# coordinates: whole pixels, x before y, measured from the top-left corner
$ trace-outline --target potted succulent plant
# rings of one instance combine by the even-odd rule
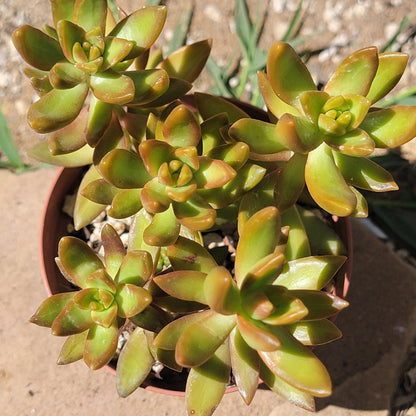
[[[105,0],[53,0],[51,4],[54,25],[41,30],[26,25],[13,32],[13,43],[30,67],[24,71],[41,98],[29,107],[28,119],[32,129],[48,136],[29,152],[36,159],[67,167],[86,166],[73,211],[75,230],[87,226],[103,211],[112,218],[130,218],[132,222],[127,247],[110,223],[101,230],[102,253],[97,253],[85,241],[70,235],[60,239],[56,262],[67,283],[61,292],[57,285],[31,318],[34,323],[51,328],[52,334],[67,337],[57,361],[62,365],[83,359],[92,370],[103,367],[116,357],[117,390],[121,396],[127,396],[144,383],[156,362],[186,376],[185,396],[188,414],[211,415],[231,381],[249,405],[261,380],[279,395],[308,410],[314,409],[314,398],[331,394],[331,382],[327,371],[309,347],[337,339],[342,335],[331,319],[348,304],[333,287],[333,278],[346,260],[346,247],[325,218],[367,215],[366,201],[356,188],[379,192],[398,189],[390,174],[368,158],[376,148],[397,147],[416,136],[416,107],[398,106],[385,109],[371,107],[397,84],[409,59],[403,53],[379,53],[375,47],[363,48],[345,59],[322,90],[318,90],[304,63],[287,43],[278,42],[270,48],[266,70],[258,73],[258,82],[268,109],[269,121],[252,118],[244,109],[224,99],[199,92],[185,98],[208,58],[212,42],[207,40],[188,45],[165,57],[153,46],[165,23],[166,7],[148,6],[127,15],[114,16]],[[224,248],[208,245],[205,236],[216,232],[227,243]]]

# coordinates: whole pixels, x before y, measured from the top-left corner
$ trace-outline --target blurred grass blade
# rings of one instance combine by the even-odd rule
[[[380,53],[388,51],[391,51],[393,46],[397,39],[400,34],[406,30],[409,26],[410,21],[409,20],[407,16],[405,16],[402,20],[397,30],[391,38],[384,47],[380,49]]]
[[[282,38],[281,41],[285,42],[289,41],[295,37],[299,27],[299,22],[303,5],[303,0],[301,0],[298,6],[286,32],[285,33]]]
[[[194,10],[194,6],[191,5],[189,8],[185,9],[182,13],[182,19],[176,27],[173,33],[172,39],[170,40],[167,54],[168,56],[173,52],[186,44],[187,40],[187,36],[189,32],[193,16]]]
[[[235,5],[235,10],[234,19],[237,33],[242,45],[244,54],[247,57],[251,48],[250,47],[252,42],[253,30],[253,25],[250,19],[249,13],[248,6],[245,0],[236,0]]]
[[[209,74],[213,80],[216,88],[213,92],[214,94],[221,95],[227,97],[233,96],[230,90],[227,85],[229,83],[223,77],[223,70],[212,57],[209,57],[206,64],[206,68]]]
[[[8,126],[5,118],[0,107],[0,148],[1,152],[5,155],[8,161],[6,162],[0,162],[0,168],[9,168],[16,169],[20,170],[25,168],[26,166],[21,159]]]

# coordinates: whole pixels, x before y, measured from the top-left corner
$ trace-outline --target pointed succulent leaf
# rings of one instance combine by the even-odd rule
[[[134,87],[133,91],[134,97],[128,101],[129,105],[137,105],[135,104],[143,105],[148,103],[152,103],[168,90],[169,84],[169,78],[165,70],[159,69],[148,69],[150,70],[132,71],[125,71],[122,76],[130,78]]]
[[[266,256],[274,252],[279,239],[280,231],[280,217],[277,208],[273,207],[267,207],[252,216],[245,225],[236,250],[235,269],[235,275],[237,282],[240,288],[246,277],[257,262]]]
[[[88,111],[88,120],[85,135],[86,135],[86,139],[90,146],[95,147],[112,121],[112,113],[113,105],[102,101],[97,99],[93,94],[90,99],[90,103]]]
[[[63,267],[77,285],[82,288],[88,287],[86,284],[87,279],[90,274],[96,270],[104,268],[104,265],[96,253],[83,241],[77,238],[68,236],[61,238],[58,248],[58,255],[61,261]]]
[[[133,140],[136,150],[138,147],[139,143],[145,139],[146,135],[146,127],[148,116],[141,114],[134,113],[126,112],[119,116],[120,122],[124,131],[124,135],[127,137],[130,136]]]
[[[181,148],[191,146],[197,146],[201,138],[201,129],[198,121],[192,111],[184,105],[179,105],[173,109],[166,119],[163,125],[163,136],[167,143],[176,148]]]
[[[171,321],[171,316],[166,312],[155,306],[150,305],[140,313],[128,319],[135,325],[152,332],[157,333],[165,326]]]
[[[270,326],[265,324],[260,321],[251,319],[238,315],[237,319],[237,323],[239,331],[242,337],[247,344],[253,349],[259,351],[274,351],[280,347],[281,343],[278,337],[273,334],[270,330]]]
[[[77,193],[74,210],[74,225],[76,230],[78,230],[85,226],[89,224],[104,210],[106,205],[101,204],[91,201],[85,197],[81,194],[83,189],[85,188],[91,183],[97,180],[102,179],[96,168],[92,165],[85,174],[80,184],[79,189],[80,191]]]
[[[190,326],[200,321],[206,317],[211,315],[213,313],[208,310],[207,311],[199,312],[183,316],[171,322],[164,327],[156,336],[154,340],[154,345],[158,348],[168,350],[175,350],[178,340],[184,331]]]
[[[58,62],[65,58],[57,40],[49,36],[40,30],[28,25],[24,25],[13,32],[12,39],[14,46],[26,62],[30,65],[41,70],[48,71]]]
[[[204,281],[204,299],[211,309],[221,314],[226,315],[234,314],[238,312],[240,305],[240,298],[238,289],[230,273],[226,268],[218,266],[212,269],[207,275]]]
[[[141,195],[141,189],[125,189],[118,192],[114,197],[111,203],[111,207],[109,208],[108,215],[114,218],[120,219],[129,217],[135,214],[142,208]]]
[[[122,397],[126,397],[138,388],[144,381],[150,372],[155,360],[152,355],[148,346],[148,342],[144,330],[138,327],[130,335],[129,339],[121,351],[117,361],[116,377],[117,392]]]
[[[337,166],[350,185],[363,189],[377,192],[381,192],[397,190],[398,187],[390,173],[370,159],[364,158],[359,158],[334,152],[334,159]]]
[[[92,327],[94,323],[91,317],[91,311],[87,309],[82,309],[77,306],[72,299],[61,311],[53,322],[51,329],[52,334],[58,336],[66,336],[75,334],[83,332],[88,329]]]
[[[270,284],[275,280],[282,270],[285,259],[282,253],[278,252],[274,252],[260,259],[252,268],[249,272],[244,280],[244,288],[242,289],[247,289],[249,291],[254,291],[263,288],[265,285]]]
[[[124,189],[135,188],[139,188],[143,187],[145,183],[151,179],[145,168],[142,159],[136,154],[130,151],[123,149],[114,149],[102,158],[98,168],[103,177],[116,187]]]
[[[191,83],[195,81],[204,67],[211,50],[212,40],[210,39],[201,41],[186,45],[175,51],[160,63],[160,67],[166,71],[170,77],[173,77],[183,79]]]
[[[306,153],[316,148],[322,141],[322,135],[316,125],[304,117],[296,117],[289,114],[284,114],[278,121],[275,127],[275,138],[283,147],[297,153]],[[285,157],[286,153],[282,153]]]
[[[215,150],[218,147],[225,144],[224,140],[220,132],[220,129],[228,125],[228,117],[226,113],[219,113],[207,119],[201,123],[202,150],[202,155],[209,155],[210,152]]]
[[[149,213],[154,214],[162,212],[168,209],[170,205],[171,201],[170,197],[166,193],[166,186],[160,183],[157,178],[155,178],[145,184],[141,192],[141,201],[145,210]]]
[[[264,321],[267,317],[271,315],[275,309],[273,304],[270,300],[268,296],[266,295],[263,287],[259,290],[243,290],[246,288],[242,288],[241,292],[242,294],[242,303],[244,306],[244,313],[251,319],[265,322]]]
[[[247,405],[249,405],[254,397],[259,381],[259,368],[260,362],[258,354],[251,348],[247,344],[242,337],[237,327],[231,331],[229,343],[230,345],[230,356],[233,375],[239,392]]]
[[[51,6],[54,24],[56,25],[59,20],[72,20],[73,16],[74,8],[75,3],[74,0],[52,0],[51,2]]]
[[[176,271],[156,276],[153,280],[159,287],[170,295],[180,299],[207,304],[204,289],[204,285],[206,274],[202,272],[191,270],[182,270],[180,271]]]
[[[312,412],[315,411],[315,403],[314,398],[312,395],[305,392],[294,387],[290,384],[284,381],[270,370],[264,363],[263,361],[260,361],[260,377],[263,381],[271,390],[290,402],[291,403],[301,408]]]
[[[180,372],[184,369],[176,363],[175,358],[175,354],[174,350],[167,350],[158,348],[157,350],[156,348],[156,359],[165,366],[175,371]]]
[[[376,47],[366,47],[355,52],[348,57],[341,63],[325,86],[324,91],[330,95],[335,96],[347,94],[357,94],[365,97],[369,91],[372,83],[377,71],[378,65],[378,52]]]
[[[219,188],[223,186],[232,180],[237,174],[235,170],[225,162],[221,160],[216,159],[212,159],[206,156],[200,156],[199,159],[199,169],[194,173],[194,177],[196,181],[198,188],[210,189],[215,188]]]
[[[167,89],[163,93],[153,100],[143,103],[135,104],[139,107],[152,108],[164,106],[171,103],[176,100],[186,95],[192,88],[192,84],[184,80],[170,77]]]
[[[188,146],[184,147],[175,149],[174,153],[174,157],[183,163],[187,165],[192,170],[198,170],[199,168],[199,164],[198,151],[196,147],[197,146]]]
[[[299,98],[302,109],[305,114],[312,123],[317,123],[318,119],[323,107],[326,102],[330,97],[328,94],[322,91],[307,91],[302,93]]]
[[[77,0],[75,3],[73,18],[74,23],[75,23],[82,27],[87,32],[99,26],[103,34],[105,30],[106,17],[107,11],[107,0]]]
[[[307,155],[296,153],[294,153],[287,163],[284,165],[283,169],[278,172],[275,191],[277,206],[280,212],[284,212],[295,204],[303,191],[305,184],[305,167],[307,159]]]
[[[286,329],[282,327],[277,326],[273,328],[277,337],[278,336],[282,343],[280,348],[271,352],[258,351],[260,356],[270,370],[277,376],[296,388],[312,395],[319,397],[324,397],[330,395],[332,389],[330,377],[326,369],[319,359],[307,348],[294,339]]]
[[[62,347],[57,361],[57,365],[63,365],[72,363],[77,361],[83,358],[84,347],[87,337],[88,331],[84,331],[84,332],[77,334],[72,335],[67,338]]]
[[[341,337],[342,335],[341,331],[331,321],[326,319],[318,320],[304,322],[300,322],[289,325],[288,328],[292,335],[299,341],[304,345],[308,345],[310,346],[317,345],[321,345],[332,341],[337,339]]]
[[[30,106],[28,113],[28,120],[31,127],[39,133],[47,133],[61,128],[69,124],[77,117],[81,110],[88,92],[88,84],[82,83],[72,88],[61,90],[54,89],[42,96],[40,99]]]
[[[146,243],[153,246],[167,246],[175,243],[179,235],[180,229],[180,225],[175,216],[171,205],[166,211],[160,213],[156,213],[153,217],[151,224],[146,228],[143,234],[143,238]]]
[[[388,52],[379,54],[379,63],[377,71],[366,98],[371,101],[372,104],[378,101],[394,88],[394,87],[399,81],[406,67],[409,58],[408,54],[397,52]]]
[[[145,140],[140,143],[139,149],[140,155],[147,170],[153,177],[157,177],[159,172],[160,167],[165,163],[169,163],[169,162],[173,157],[174,148],[169,144],[165,142],[158,140],[152,139],[154,140]]]
[[[98,166],[105,155],[106,155],[116,148],[120,148],[121,141],[123,137],[123,131],[120,124],[116,113],[113,113],[110,123],[97,143],[91,142],[88,144],[95,147],[93,155],[93,165]]]
[[[246,163],[249,157],[250,147],[246,143],[242,142],[237,142],[228,144],[220,145],[214,148],[208,152],[206,156],[213,159],[218,159],[224,162],[232,168],[237,171]]]
[[[243,118],[234,123],[229,130],[229,134],[233,139],[247,143],[250,147],[250,151],[257,154],[266,155],[282,152],[289,149],[280,143],[279,137],[275,135],[275,124],[253,119]]]
[[[66,306],[73,298],[77,292],[68,292],[66,293],[61,293],[53,295],[44,300],[37,310],[30,319],[30,322],[40,326],[51,327],[55,319]]]
[[[346,256],[332,255],[325,255],[321,256],[312,256],[289,261],[285,266],[282,272],[276,280],[274,284],[284,286],[291,290],[299,289],[314,290],[321,290],[332,278],[346,260]]]
[[[327,145],[323,144],[309,153],[305,169],[305,182],[312,197],[319,206],[334,215],[343,216],[349,216],[354,210],[357,202],[355,195],[350,189],[346,183],[342,175],[335,164],[331,149]]]
[[[194,195],[197,190],[197,185],[193,179],[191,182],[185,185],[179,186],[166,186],[165,191],[167,196],[174,201],[178,203],[182,203],[187,201]],[[182,169],[181,173],[182,173],[187,169]],[[189,170],[188,171],[190,174]],[[184,175],[187,176],[189,175]]]
[[[210,416],[219,404],[225,392],[230,375],[230,362],[228,345],[221,345],[211,358],[201,366],[191,369],[187,381],[185,395],[187,414],[197,416]]]
[[[124,257],[118,273],[116,277],[117,284],[127,284],[139,286],[143,286],[151,276],[153,271],[153,264],[151,256],[147,251],[139,250],[129,250]]]
[[[49,73],[49,79],[53,87],[59,89],[63,89],[72,88],[78,84],[83,82],[87,80],[87,75],[83,71],[79,69],[70,62],[57,62],[51,69]]]
[[[118,306],[118,315],[122,317],[130,317],[135,315],[139,313],[145,309],[151,302],[152,298],[148,291],[141,287],[126,283],[124,284],[119,284],[115,298]]]
[[[335,231],[325,223],[316,215],[311,211],[298,206],[298,210],[307,233],[312,253],[316,255],[326,255],[330,254],[335,255],[346,255],[347,251],[345,245]]]
[[[111,104],[124,105],[132,101],[135,95],[135,84],[129,76],[117,73],[110,69],[104,72],[98,72],[90,76],[90,86],[94,96],[99,100]]]
[[[116,286],[111,275],[107,271],[103,269],[98,269],[89,275],[86,280],[86,287],[88,288],[102,290],[112,293],[115,293],[116,289]],[[113,299],[110,297],[108,297],[104,294],[102,294],[102,302],[107,304],[105,306],[112,303]],[[87,303],[86,307],[90,306]]]
[[[81,189],[81,195],[90,200],[98,204],[109,205],[111,204],[114,197],[120,190],[102,179],[98,179],[88,184],[85,188]]]
[[[312,320],[328,318],[348,306],[348,302],[338,297],[323,291],[307,290],[292,290],[291,294],[301,300],[308,310],[308,314],[304,318],[304,320]]]
[[[90,288],[82,289],[75,295],[73,299],[77,307],[86,310],[97,310],[101,311],[105,308],[101,301],[100,303],[99,289],[90,287]],[[111,293],[110,296],[111,298]]]
[[[259,71],[257,74],[259,87],[262,95],[267,107],[274,116],[278,119],[286,113],[296,116],[300,116],[300,112],[296,108],[279,98],[273,89],[267,75],[263,72]]]
[[[218,114],[222,113],[226,113],[228,117],[230,123],[234,123],[236,121],[241,118],[249,118],[248,114],[235,105],[228,101],[222,98],[203,93],[195,93],[196,104],[199,112],[204,120],[206,120]]]
[[[166,17],[166,6],[147,6],[136,11],[119,22],[109,34],[111,36],[122,38],[132,42],[134,45],[131,51],[125,59],[135,58],[153,45],[160,33],[164,25]]]
[[[271,85],[277,96],[285,102],[295,107],[299,107],[299,98],[300,94],[306,91],[317,90],[314,82],[307,68],[295,51],[289,44],[282,42],[276,42],[269,50],[267,61],[267,75]]]
[[[211,255],[202,245],[195,241],[180,236],[174,245],[168,246],[167,251],[167,255],[174,270],[195,270],[207,274],[212,268],[217,267],[217,264]]]
[[[24,74],[28,77],[32,86],[38,95],[41,96],[52,90],[52,86],[49,79],[48,74],[46,71],[37,70],[30,67],[28,67],[23,69]]]
[[[308,316],[308,311],[307,307],[293,292],[288,290],[282,286],[269,286],[265,291],[268,297],[274,306],[273,312],[267,317],[263,319],[264,323],[272,325],[287,325],[300,320]]]
[[[184,226],[196,231],[203,231],[211,228],[214,224],[216,216],[216,212],[203,198],[196,194],[189,198],[186,202],[180,203],[173,201],[172,204],[175,215],[179,222]]]
[[[193,324],[186,328],[178,340],[175,351],[175,357],[178,364],[184,367],[197,367],[205,363],[225,341],[229,334],[236,324],[236,315],[224,315],[218,314],[213,311],[201,320]]]
[[[90,369],[95,370],[101,368],[111,360],[116,352],[118,339],[118,327],[115,321],[109,329],[95,324],[89,331],[85,345],[84,356],[84,361]]]
[[[56,24],[57,33],[61,47],[66,59],[74,64],[76,62],[75,57],[79,63],[81,56],[77,55],[80,52],[84,61],[84,58],[86,63],[87,58],[84,51],[81,46],[85,40],[85,32],[82,28],[71,21],[67,20],[61,20]]]
[[[198,192],[212,207],[216,209],[225,207],[240,199],[244,194],[254,188],[263,178],[267,170],[262,166],[250,163],[246,163],[242,168],[240,168],[236,177],[221,188],[210,190],[198,190]]]
[[[322,134],[319,129],[317,125],[313,123],[304,117],[295,117],[287,115],[283,117],[289,123],[290,118],[292,118],[297,132],[297,136],[298,137],[294,136],[295,141],[289,142],[288,140],[292,139],[291,135],[280,134],[285,132],[285,130],[281,129],[280,126],[276,125],[276,137],[280,138],[283,143],[288,145],[291,144],[291,150],[301,153],[305,153],[309,152],[319,146],[322,142]]]
[[[289,226],[289,232],[284,253],[286,262],[295,259],[310,256],[311,253],[308,236],[305,229],[296,204],[282,214],[282,224],[285,226]]]
[[[117,232],[111,225],[107,223],[104,226],[101,231],[101,239],[103,244],[104,250],[104,259],[107,273],[114,278],[120,267],[122,263],[123,259],[126,254],[126,250]]]
[[[355,188],[351,186],[350,187],[350,188],[354,193],[357,199],[357,203],[354,212],[351,214],[355,217],[360,218],[367,218],[368,216],[368,204],[364,196]]]
[[[247,193],[241,197],[239,203],[238,222],[238,231],[240,235],[248,219],[258,211],[264,208],[275,204],[274,191],[276,180],[276,171],[274,171],[264,177],[260,186],[250,192]]]
[[[377,148],[392,148],[403,145],[416,136],[416,106],[407,106],[399,105],[374,111],[368,113],[361,125],[360,128],[366,131],[375,142]]]
[[[349,109],[348,111],[351,116],[351,120],[347,126],[350,129],[354,129],[358,127],[362,122],[367,114],[371,104],[370,100],[360,95],[352,94],[345,94],[343,97],[347,106]]]
[[[198,302],[191,301],[187,301],[177,298],[173,296],[159,296],[153,300],[154,305],[171,314],[182,314],[198,312],[206,306]]]
[[[356,129],[348,132],[342,136],[334,138],[328,137],[326,138],[325,142],[330,146],[339,152],[346,155],[357,157],[361,157],[370,155],[373,153],[375,146],[373,139],[362,129]]]
[[[83,109],[75,120],[68,125],[57,131],[52,133],[48,139],[48,146],[52,156],[72,153],[82,148],[86,143],[84,133],[87,121],[88,114],[86,110]]]
[[[152,264],[150,264],[151,269],[153,272],[153,262],[155,265],[155,270],[157,269],[157,265],[160,260],[160,247],[150,246],[145,243],[143,239],[143,233],[146,227],[150,225],[152,217],[152,215],[148,213],[142,208],[133,218],[130,228],[128,243],[129,251],[136,250],[143,251],[147,251],[150,255],[150,260],[152,260]],[[147,261],[143,264],[148,264]],[[128,283],[134,283],[133,281]]]
[[[94,323],[104,328],[108,328],[117,320],[118,308],[116,303],[113,303],[111,306],[106,309],[101,311],[99,310],[95,310],[91,311],[91,317]]]
[[[128,41],[128,40],[116,37],[109,36],[105,38],[105,49],[103,55],[103,63],[100,69],[104,71],[110,68],[117,64],[125,58],[130,52],[134,45],[133,42]]]

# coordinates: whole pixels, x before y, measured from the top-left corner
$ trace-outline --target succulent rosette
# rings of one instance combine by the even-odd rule
[[[207,305],[205,310],[181,317],[164,327],[155,337],[154,342],[159,359],[167,365],[177,370],[183,367],[191,368],[188,378],[186,392],[188,415],[194,411],[203,412],[216,406],[224,393],[231,371],[239,391],[247,404],[253,399],[260,377],[274,390],[307,409],[313,409],[313,396],[325,396],[331,393],[331,384],[329,376],[323,365],[307,346],[327,343],[341,336],[340,332],[329,318],[347,306],[347,302],[321,289],[330,281],[344,262],[346,257],[339,255],[309,256],[286,262],[284,255],[286,238],[280,233],[281,221],[278,210],[274,207],[267,207],[253,214],[245,223],[236,251],[234,276],[225,268],[218,265],[206,249],[195,242],[182,237],[166,250],[174,271],[156,276],[153,281],[164,291],[175,298]],[[218,368],[220,361],[222,369],[215,378],[209,376]]]
[[[256,186],[262,179],[266,171],[263,167],[247,163],[249,151],[248,146],[244,143],[227,144],[220,135],[220,128],[228,125],[228,116],[224,113],[221,117],[208,120],[201,125],[194,111],[185,104],[174,104],[165,109],[159,118],[149,117],[147,128],[146,139],[137,144],[137,151],[119,148],[111,150],[101,160],[97,167],[102,178],[89,181],[81,190],[82,195],[95,203],[103,205],[110,205],[109,215],[119,218],[127,217],[135,214],[142,208],[152,216],[151,222],[142,235],[146,244],[154,246],[164,246],[172,244],[176,241],[182,226],[194,231],[204,231],[214,227],[217,217],[217,210],[231,205],[244,193]],[[206,142],[216,134],[217,141],[209,146]]]
[[[340,216],[367,216],[366,201],[357,188],[378,192],[396,190],[397,186],[390,174],[366,157],[372,154],[375,148],[393,148],[404,144],[416,135],[416,107],[399,105],[388,108],[371,107],[395,86],[403,74],[408,58],[407,54],[392,52],[379,54],[376,47],[369,47],[356,51],[341,63],[322,90],[318,90],[306,66],[290,45],[279,41],[271,47],[268,56],[266,73],[258,72],[258,82],[272,118],[272,123],[250,120],[240,120],[229,129],[231,137],[249,144],[254,158],[262,160],[286,160],[277,180],[276,197],[280,209],[284,210],[296,202],[306,184],[307,190],[318,205],[330,213]]]
[[[83,358],[86,364],[92,369],[98,369],[105,365],[113,358],[117,347],[120,327],[127,318],[136,319],[150,304],[153,298],[143,286],[153,274],[152,256],[147,252],[139,250],[126,251],[114,228],[107,224],[103,229],[101,235],[105,254],[103,260],[83,241],[74,237],[62,237],[59,246],[57,264],[68,281],[74,285],[72,291],[52,295],[43,302],[31,319],[34,324],[51,328],[53,336],[69,336],[62,348],[58,361],[59,364],[67,364]],[[81,290],[75,290],[76,285]]]
[[[141,8],[117,22],[109,8],[106,0],[51,1],[54,27],[46,26],[43,31],[28,25],[16,29],[12,36],[15,47],[30,67],[24,71],[41,97],[29,107],[28,116],[29,125],[38,133],[50,133],[47,140],[30,150],[31,156],[42,161],[65,166],[78,166],[97,161],[102,155],[103,149],[107,151],[117,146],[125,133],[129,140],[129,126],[140,123],[144,118],[125,113],[125,107],[153,108],[165,105],[189,91],[194,80],[202,69],[210,51],[211,41],[207,40],[188,45],[174,52],[165,59],[149,61],[150,49],[154,44],[164,26],[166,15],[166,6],[149,6]],[[183,54],[192,57],[192,65],[183,62]]]

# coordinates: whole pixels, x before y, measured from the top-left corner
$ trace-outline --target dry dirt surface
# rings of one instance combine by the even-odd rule
[[[306,50],[314,52],[307,63],[316,81],[321,83],[325,82],[336,66],[350,53],[357,49],[370,45],[382,47],[390,40],[405,16],[409,19],[409,28],[399,36],[394,46],[395,50],[401,50],[410,53],[409,67],[396,90],[397,91],[416,84],[416,41],[415,37],[416,11],[413,0],[303,0],[301,23],[299,35],[305,41],[297,48],[299,52]],[[45,22],[50,22],[49,0],[18,0],[10,1],[0,0],[0,90],[0,104],[24,161],[29,162],[24,152],[41,138],[30,130],[26,121],[27,108],[36,98],[22,72],[24,63],[14,48],[10,37],[14,29],[24,24],[29,24],[41,28]],[[209,38],[213,39],[212,57],[220,64],[224,64],[230,60],[239,58],[239,44],[233,19],[235,1],[213,0],[166,0],[162,2],[168,6],[168,16],[166,26],[158,41],[159,45],[165,45],[172,35],[173,31],[188,7],[195,7],[188,42]],[[258,7],[265,13],[265,26],[259,46],[266,50],[284,34],[295,11],[299,4],[299,0],[273,0],[263,1],[247,0],[253,17]],[[146,0],[120,0],[118,4],[128,12],[146,4]],[[196,85],[197,90],[209,92],[213,82],[205,72]],[[415,159],[415,152],[410,150],[408,154],[411,159]]]

